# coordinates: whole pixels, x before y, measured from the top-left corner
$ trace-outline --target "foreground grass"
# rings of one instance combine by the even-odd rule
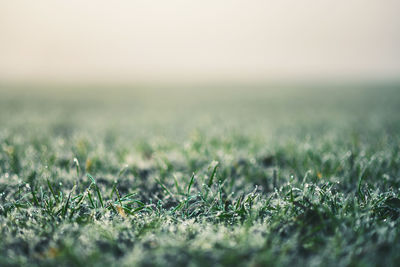
[[[394,85],[379,88],[343,90],[288,90],[284,93],[256,91],[224,91],[219,95],[213,90],[198,94],[180,92],[160,97],[150,94],[127,95],[123,90],[118,97],[98,97],[75,92],[60,96],[44,92],[27,96],[22,92],[2,91],[0,113],[0,262],[1,266],[24,265],[109,265],[113,266],[136,265],[248,265],[257,266],[268,265],[395,266],[400,260],[400,152],[399,87]]]

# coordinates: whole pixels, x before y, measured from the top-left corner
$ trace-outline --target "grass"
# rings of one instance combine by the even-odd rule
[[[396,266],[400,261],[400,120],[400,88],[398,83],[341,87],[318,85],[295,88],[274,87],[268,90],[261,88],[203,88],[192,91],[173,89],[159,91],[152,88],[129,90],[120,88],[99,93],[83,88],[63,90],[1,87],[0,103],[0,266],[92,266],[169,266],[192,265],[234,266],[239,265],[262,266],[266,265],[283,266]]]

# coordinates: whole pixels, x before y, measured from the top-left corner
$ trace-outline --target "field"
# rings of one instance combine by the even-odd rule
[[[0,90],[0,266],[294,266],[397,266],[400,260],[400,85],[396,83],[354,84],[314,84],[293,85],[223,86],[201,86],[197,88],[140,86],[107,88],[37,86],[31,87],[1,85]]]

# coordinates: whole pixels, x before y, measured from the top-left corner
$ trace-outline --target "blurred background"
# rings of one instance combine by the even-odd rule
[[[228,132],[263,136],[297,132],[300,127],[310,127],[300,133],[306,135],[312,132],[360,128],[388,129],[395,134],[400,103],[399,84],[400,71],[400,0],[352,0],[344,1],[322,0],[268,0],[208,0],[198,1],[176,0],[119,0],[115,1],[95,0],[22,0],[0,1],[0,121],[4,129],[16,128],[16,132],[23,133],[37,129],[39,133],[80,132],[86,129],[89,135],[111,131],[133,138],[135,134],[144,138],[164,136],[183,140],[197,131],[215,132],[215,136],[224,136]]]
[[[354,0],[344,1],[322,0],[318,1],[264,0],[210,0],[196,1],[174,0],[119,0],[115,1],[95,0],[42,0],[38,1],[24,0],[2,1],[0,3],[0,82],[10,84],[16,83],[31,84],[154,84],[245,83],[317,81],[356,81],[363,80],[384,81],[398,79],[400,72],[400,2],[396,0]]]

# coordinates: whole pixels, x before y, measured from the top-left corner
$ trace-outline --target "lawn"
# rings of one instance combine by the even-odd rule
[[[0,266],[294,266],[397,266],[400,260],[400,85],[396,83],[307,84],[297,84],[187,86],[128,86],[102,87],[18,86],[2,85],[0,89]]]

